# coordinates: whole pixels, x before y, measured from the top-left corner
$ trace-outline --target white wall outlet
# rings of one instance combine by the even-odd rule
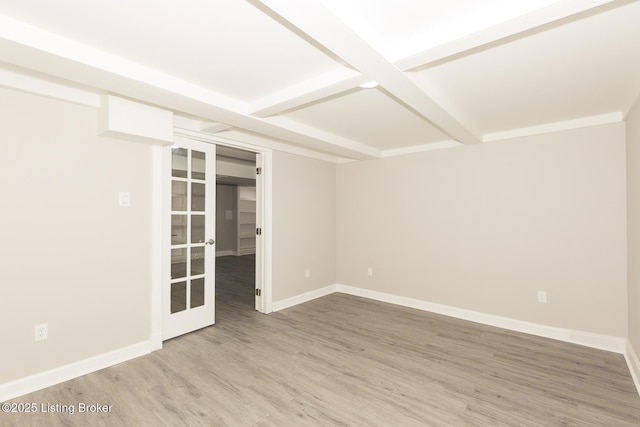
[[[368,267],[367,271],[367,275],[369,276],[373,276],[373,269],[372,267]]]
[[[35,335],[34,339],[35,341],[39,341],[48,339],[48,324],[44,324],[36,325],[35,328]]]
[[[305,276],[306,278],[310,278],[311,274],[310,268],[309,270],[308,267],[305,271]]]
[[[547,301],[547,295],[546,291],[538,291],[538,302],[541,303],[546,303]]]
[[[130,193],[128,192],[120,192],[119,195],[119,206],[122,207],[129,207],[130,205]]]

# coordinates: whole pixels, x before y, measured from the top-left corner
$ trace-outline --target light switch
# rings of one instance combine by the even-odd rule
[[[225,220],[232,220],[233,218],[233,210],[225,210]]]
[[[120,192],[119,195],[119,206],[122,207],[129,207],[130,205],[130,193],[128,192]]]

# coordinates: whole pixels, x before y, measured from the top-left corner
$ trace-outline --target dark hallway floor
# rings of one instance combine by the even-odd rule
[[[216,323],[228,321],[243,312],[252,313],[255,308],[255,255],[245,255],[243,256],[225,256],[216,258]]]

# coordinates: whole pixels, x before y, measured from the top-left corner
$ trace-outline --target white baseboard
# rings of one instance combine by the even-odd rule
[[[61,383],[135,358],[149,353],[155,349],[150,340],[106,353],[24,378],[3,384],[0,384],[0,402],[5,402],[11,399]]]
[[[632,377],[637,390],[640,396],[640,360],[631,343],[627,340],[626,351],[624,355]]]
[[[581,345],[626,355],[628,351],[627,340],[624,338],[568,329],[554,327],[503,317],[415,299],[340,284],[336,284],[273,303],[273,311],[277,311],[337,292],[435,313],[491,326]]]
[[[325,296],[336,292],[336,285],[330,285],[323,288],[311,291],[280,301],[276,301],[272,303],[273,312],[279,311],[296,305],[300,304]]]
[[[355,287],[337,284],[337,291],[348,294],[426,311],[510,330],[563,341],[609,351],[621,354],[625,354],[626,344],[626,339],[622,338],[548,326],[474,311],[429,302]]]

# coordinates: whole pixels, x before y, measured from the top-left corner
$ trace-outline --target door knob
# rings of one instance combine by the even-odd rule
[[[204,244],[209,245],[213,245],[215,243],[214,239],[210,239]]]

